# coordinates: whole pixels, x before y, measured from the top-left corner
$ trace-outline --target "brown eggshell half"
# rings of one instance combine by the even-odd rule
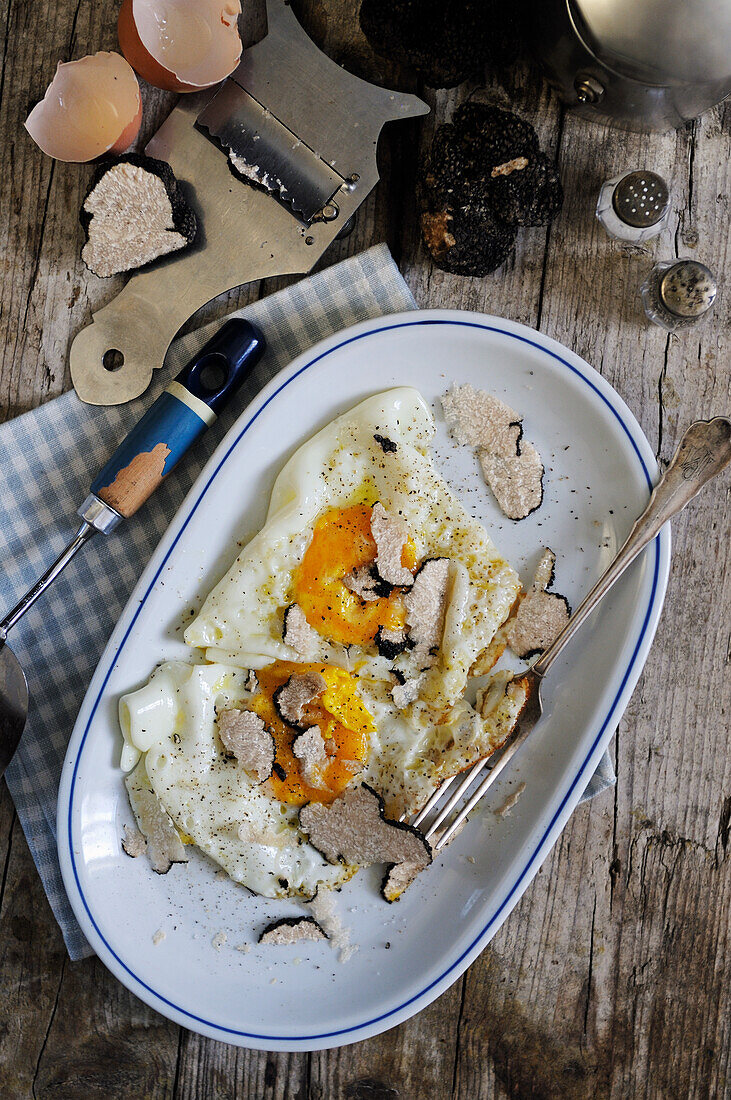
[[[153,86],[173,92],[193,92],[219,83],[237,67],[241,56],[241,44],[237,20],[241,10],[240,0],[162,0],[123,0],[118,21],[118,38],[123,54],[138,74]]]
[[[142,106],[138,81],[130,65],[119,54],[103,51],[72,62],[60,63],[43,99],[33,108],[25,122],[25,127],[33,139],[47,155],[65,162],[88,162],[107,152],[123,152],[134,142],[139,131],[142,115]]]

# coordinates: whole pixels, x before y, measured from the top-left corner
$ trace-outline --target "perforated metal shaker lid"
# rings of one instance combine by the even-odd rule
[[[681,260],[666,271],[661,280],[659,290],[661,301],[670,312],[678,317],[694,319],[700,317],[710,309],[714,302],[717,294],[717,282],[711,270],[700,262],[692,260]]]
[[[640,170],[627,173],[616,186],[612,196],[612,204],[617,215],[626,224],[634,228],[645,228],[657,224],[664,216],[669,204],[669,190],[664,180],[654,172]]]

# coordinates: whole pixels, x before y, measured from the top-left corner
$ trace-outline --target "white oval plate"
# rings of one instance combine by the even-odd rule
[[[293,450],[323,424],[374,392],[401,385],[415,385],[435,409],[439,428],[434,449],[438,466],[471,511],[484,521],[504,555],[529,579],[543,545],[557,552],[556,585],[575,606],[607,564],[645,503],[657,469],[651,448],[624,402],[592,368],[561,345],[521,325],[477,314],[429,310],[363,323],[316,346],[273,379],[239,418],[197,480],[150,562],[108,644],[81,709],[66,757],[58,802],[58,845],[64,882],[79,922],[100,959],[135,994],[172,1020],[217,1040],[274,1051],[322,1049],[368,1038],[412,1016],[446,990],[481,951],[517,903],[579,800],[623,713],[644,664],[660,613],[669,569],[670,537],[667,529],[622,579],[545,684],[546,714],[539,731],[455,842],[394,906],[379,898],[377,869],[360,873],[336,899],[358,951],[342,964],[327,943],[275,949],[255,945],[260,927],[277,917],[300,911],[295,904],[256,899],[222,876],[200,852],[162,877],[121,852],[120,837],[131,816],[118,763],[121,741],[116,716],[118,695],[142,683],[160,659],[191,655],[179,640],[184,617],[231,564],[237,540],[249,538],[263,522],[273,479]],[[473,453],[448,439],[437,400],[451,382],[469,382],[500,396],[524,415],[525,437],[537,445],[546,466],[544,503],[520,524],[504,519],[479,475]],[[509,816],[494,813],[521,782],[526,787]],[[221,931],[227,939],[217,950],[211,939]],[[153,945],[158,928],[166,939]]]

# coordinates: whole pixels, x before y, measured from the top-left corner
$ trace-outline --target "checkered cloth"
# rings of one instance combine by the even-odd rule
[[[238,311],[262,328],[269,350],[231,406],[155,492],[154,504],[110,535],[92,540],[78,555],[11,634],[12,647],[27,675],[31,702],[24,738],[5,776],[26,837],[71,959],[76,960],[92,953],[73,914],[63,888],[56,850],[56,801],[62,763],[75,719],[96,664],[136,581],[200,469],[243,408],[275,373],[314,343],[356,322],[416,306],[385,245],[380,245]],[[158,373],[143,397],[120,407],[100,408],[82,404],[72,391],[0,427],[0,468],[4,472],[0,505],[0,608],[9,609],[57,556],[74,533],[75,510],[86,497],[92,477],[168,381],[203,344],[220,322],[177,339],[170,351],[166,368]],[[588,798],[615,780],[610,760],[606,757],[587,790]]]

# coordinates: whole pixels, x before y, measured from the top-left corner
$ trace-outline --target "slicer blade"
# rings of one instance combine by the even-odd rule
[[[262,187],[288,205],[309,224],[346,181],[338,173],[244,89],[228,79],[198,117],[197,125],[203,128],[223,146],[237,175]]]

